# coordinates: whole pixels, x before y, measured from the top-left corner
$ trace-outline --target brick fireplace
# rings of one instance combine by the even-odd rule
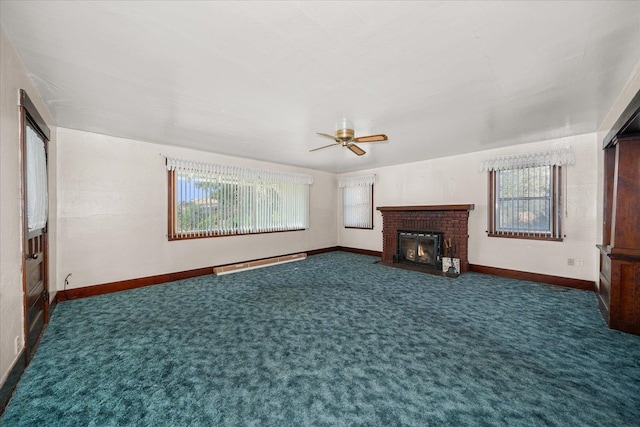
[[[450,242],[455,251],[454,258],[460,258],[460,273],[467,272],[469,268],[468,253],[468,222],[469,212],[474,209],[473,203],[464,205],[439,205],[417,206],[386,206],[377,208],[383,214],[383,244],[382,263],[391,264],[398,261],[398,231],[412,230],[420,232],[427,232],[442,233],[443,245]],[[448,252],[445,248],[443,256],[448,257]]]

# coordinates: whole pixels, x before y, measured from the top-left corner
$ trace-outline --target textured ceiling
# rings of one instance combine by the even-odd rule
[[[335,172],[353,171],[596,131],[640,58],[640,1],[386,2],[266,2],[214,2],[124,1],[116,2],[0,1],[1,23],[59,126]],[[334,133],[336,122],[344,116],[355,123],[356,136],[386,132],[389,142],[361,145],[368,153],[360,158],[340,147],[309,153],[310,149],[329,143],[314,132]]]

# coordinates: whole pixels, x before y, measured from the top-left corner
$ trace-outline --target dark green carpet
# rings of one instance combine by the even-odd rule
[[[32,363],[26,371],[2,419],[1,426],[117,426],[215,426],[391,425],[617,426],[640,425],[640,337],[608,330],[598,312],[595,294],[469,273],[454,280],[377,265],[372,257],[336,252],[293,263],[219,277],[209,276],[59,304]]]

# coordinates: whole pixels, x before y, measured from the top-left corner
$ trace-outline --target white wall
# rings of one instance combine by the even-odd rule
[[[25,89],[41,115],[50,126],[54,123],[34,86],[28,77],[23,65],[9,41],[3,29],[0,30],[0,211],[0,385],[4,383],[20,352],[24,347],[24,338],[22,266],[22,225],[20,193],[21,189],[20,166],[20,142],[19,89]],[[55,236],[55,197],[50,202],[50,238],[49,267],[54,274],[56,257]],[[50,177],[55,174],[55,129],[51,129],[53,134],[50,143],[49,167]],[[55,192],[55,182],[50,178],[50,194]],[[55,298],[55,283],[51,283],[51,298]],[[15,347],[16,337],[20,343],[17,353]]]
[[[469,262],[475,264],[579,279],[596,280],[597,274],[595,245],[596,239],[597,154],[596,133],[498,149],[347,174],[342,176],[375,173],[374,198],[375,207],[382,206],[458,204],[474,204],[475,208],[469,215]],[[554,242],[486,237],[488,188],[486,173],[479,172],[479,164],[482,159],[500,155],[537,151],[567,145],[572,145],[576,156],[576,165],[565,167],[565,173],[567,194],[566,200],[567,214],[563,219],[563,230],[566,235],[563,242]],[[341,207],[338,213],[339,235],[339,245],[378,251],[382,251],[382,214],[376,210],[374,214],[374,230],[355,230],[342,228]],[[582,259],[583,266],[568,266],[567,258]]]
[[[601,144],[608,133],[634,97],[640,90],[640,61],[638,61],[635,66],[630,76],[615,102],[610,109],[607,115],[600,126],[598,132],[598,141]]]
[[[58,161],[65,166],[59,169],[57,202],[58,216],[58,281],[62,286],[66,275],[71,272],[68,289],[148,276],[329,247],[337,244],[335,201],[337,197],[336,178],[334,174],[232,157],[67,129],[58,128]],[[314,180],[310,192],[310,229],[303,231],[172,241],[167,241],[167,170],[160,154],[201,161],[306,173],[312,175]]]

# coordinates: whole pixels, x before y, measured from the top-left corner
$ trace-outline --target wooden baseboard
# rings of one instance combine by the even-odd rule
[[[317,249],[306,251],[307,255],[310,256],[317,255],[325,253],[332,252],[340,250],[340,246],[332,246],[334,247],[329,247],[318,249]]]
[[[354,248],[348,247],[338,246],[336,250],[347,252],[377,257],[382,258],[382,252],[380,251],[376,251],[364,249]]]
[[[215,268],[220,266],[212,266],[197,269],[151,276],[66,290],[58,291],[56,297],[55,302],[82,298],[115,292],[170,282],[204,275],[213,274]],[[503,277],[537,282],[583,290],[595,291],[595,282],[591,281],[527,272],[479,265],[469,264],[469,271]],[[335,246],[306,251],[307,257],[335,251],[343,251],[382,258],[382,252],[370,250],[340,246]],[[258,262],[267,258],[245,261],[245,263]],[[288,256],[293,254],[285,254],[280,257]]]
[[[26,354],[25,356],[24,348],[19,355],[6,380],[0,389],[0,416],[3,414],[24,371],[26,367]]]
[[[206,275],[214,273],[214,269],[222,266],[211,266],[202,268],[158,275],[101,284],[59,291],[57,292],[55,301],[58,302],[89,297],[99,295],[149,286],[190,278]],[[334,251],[341,250],[339,246],[324,248],[306,251],[307,256],[311,256]],[[255,263],[268,259],[266,258],[245,261],[245,263]],[[284,254],[279,257],[289,256],[294,254]]]
[[[64,301],[105,294],[170,282],[214,273],[213,272],[213,267],[206,267],[197,269],[151,276],[114,282],[84,287],[58,291],[57,296],[57,301]]]
[[[501,277],[530,281],[577,289],[591,291],[595,292],[596,288],[596,283],[593,281],[556,276],[543,274],[520,271],[479,265],[469,264],[469,271],[479,273],[488,274]]]
[[[341,246],[335,246],[331,247],[307,251],[308,256],[337,251],[341,251],[348,252],[365,255],[377,257],[382,258],[382,252],[378,251],[356,248]]]

